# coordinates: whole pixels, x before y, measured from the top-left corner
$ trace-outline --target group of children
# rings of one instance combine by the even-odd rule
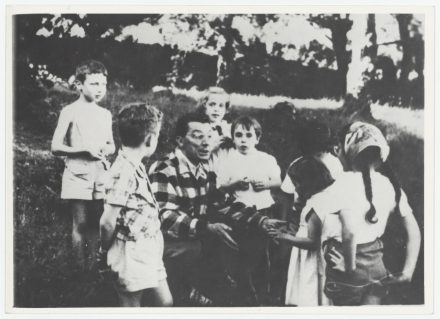
[[[274,157],[256,148],[263,133],[261,126],[256,119],[247,116],[239,117],[230,124],[224,118],[230,106],[228,94],[222,88],[210,88],[198,110],[209,117],[213,133],[212,142],[214,151],[208,163],[217,176],[217,186],[235,200],[255,209],[264,216],[278,216],[271,191],[281,188],[294,221],[270,225],[266,231],[274,242],[292,246],[291,250],[284,304],[300,306],[380,304],[386,293],[386,284],[406,282],[410,281],[416,265],[420,244],[420,233],[405,194],[398,183],[387,161],[389,147],[380,130],[371,124],[356,122],[342,129],[337,146],[330,143],[330,129],[323,123],[311,122],[303,128],[299,143],[303,155],[291,163],[282,182],[280,169]],[[158,306],[172,306],[173,300],[166,279],[166,271],[162,260],[163,242],[157,204],[142,160],[155,152],[161,127],[162,113],[153,106],[140,103],[128,105],[120,111],[117,122],[122,146],[111,168],[105,157],[115,152],[111,113],[98,105],[106,93],[107,69],[98,61],[87,61],[76,68],[76,81],[80,94],[80,99],[62,109],[52,143],[52,152],[65,157],[66,162],[62,180],[61,198],[67,199],[73,218],[72,242],[78,262],[82,268],[97,262],[101,273],[113,278],[121,306],[140,306],[143,293],[146,289],[152,291],[153,303]],[[383,245],[381,239],[391,212],[401,215],[407,234],[406,257],[402,272],[392,275],[387,272],[382,260]]]

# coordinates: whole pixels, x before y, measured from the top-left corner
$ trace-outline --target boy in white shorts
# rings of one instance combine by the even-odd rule
[[[153,195],[145,167],[142,162],[143,158],[149,157],[155,152],[158,140],[161,125],[162,113],[154,107],[143,104],[133,104],[124,108],[119,115],[118,124],[122,147],[110,170],[110,178],[106,195],[106,204],[100,223],[101,246],[98,256],[98,266],[101,273],[108,272],[107,264],[113,273],[117,274],[115,284],[121,306],[140,307],[142,296],[146,289],[151,289],[154,306],[172,306],[172,297],[166,279],[166,273],[163,262],[163,237],[160,226],[158,205]]]
[[[112,131],[112,116],[110,112],[97,104],[106,95],[107,71],[104,65],[98,61],[90,60],[79,65],[76,70],[76,84],[81,95],[76,101],[62,109],[53,137],[51,148],[54,155],[65,156],[65,167],[62,179],[61,198],[68,200],[68,207],[73,216],[72,239],[73,248],[79,265],[84,270],[93,263],[94,254],[97,250],[98,234],[98,221],[103,209],[103,200],[105,192],[104,186],[107,167],[106,156],[112,154],[115,149]],[[90,263],[86,262],[89,257]]]

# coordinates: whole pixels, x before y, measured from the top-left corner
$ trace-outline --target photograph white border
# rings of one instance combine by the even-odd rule
[[[434,15],[436,7],[432,6],[378,6],[294,6],[276,5],[266,6],[262,5],[254,6],[247,5],[209,6],[163,6],[127,5],[121,6],[100,4],[91,6],[82,4],[37,6],[26,4],[6,7],[6,86],[5,122],[6,126],[5,137],[5,180],[6,184],[5,201],[5,267],[5,309],[7,313],[26,314],[126,314],[138,314],[142,313],[155,314],[170,314],[174,313],[187,314],[215,314],[219,313],[228,314],[311,314],[377,314],[379,309],[380,314],[404,314],[411,315],[432,313],[434,309],[434,279],[433,265],[434,259],[434,179],[432,173],[434,169],[434,89],[435,85],[434,68],[428,67],[434,65],[434,48],[438,45],[434,40]],[[140,13],[138,12],[153,13],[276,13],[416,13],[425,14],[425,119],[424,123],[425,131],[424,143],[425,147],[425,207],[425,223],[424,242],[425,260],[424,264],[425,284],[425,305],[411,306],[349,307],[327,307],[305,308],[278,307],[238,308],[138,308],[134,309],[112,308],[13,308],[13,184],[12,111],[13,74],[12,29],[12,14],[41,13]]]

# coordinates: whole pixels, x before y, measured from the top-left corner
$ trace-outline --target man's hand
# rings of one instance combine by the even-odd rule
[[[221,240],[229,247],[234,250],[238,250],[238,246],[234,239],[228,234],[232,231],[231,227],[228,226],[222,223],[214,223],[212,224],[208,224],[207,228],[210,233],[215,235],[216,236]]]

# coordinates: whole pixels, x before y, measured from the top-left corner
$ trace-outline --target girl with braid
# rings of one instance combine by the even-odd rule
[[[339,176],[334,183],[308,200],[305,208],[308,212],[308,218],[321,224],[321,241],[326,262],[326,274],[325,293],[332,300],[334,305],[363,305],[380,304],[387,291],[383,284],[410,282],[415,269],[420,246],[420,231],[405,194],[396,179],[387,160],[389,153],[389,147],[385,138],[377,127],[367,123],[357,122],[345,127],[340,134],[340,142],[337,152],[346,172]],[[406,233],[406,257],[401,273],[390,275],[383,263],[383,244],[380,238],[383,234],[390,214],[400,214]]]

